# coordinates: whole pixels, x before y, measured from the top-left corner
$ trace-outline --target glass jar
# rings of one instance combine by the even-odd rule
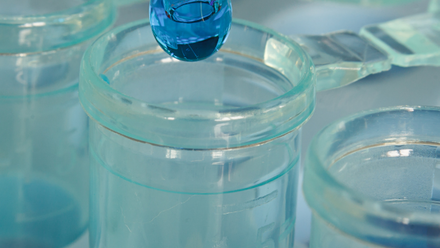
[[[114,13],[111,3],[105,0],[38,0],[17,0],[15,1],[3,1],[0,5],[0,143],[0,247],[16,247],[37,248],[61,247],[71,243],[85,231],[88,220],[88,171],[87,118],[81,108],[78,98],[78,85],[79,69],[81,58],[90,40],[105,30],[113,23]]]
[[[199,247],[284,248],[293,247],[298,172],[300,153],[301,127],[314,111],[315,81],[314,68],[308,55],[295,43],[283,36],[252,23],[237,21],[233,24],[229,38],[220,52],[201,62],[192,63],[179,61],[164,53],[155,40],[147,21],[139,21],[113,30],[96,41],[86,52],[82,62],[80,80],[80,101],[92,120],[90,126],[91,173],[91,211],[90,242],[92,248],[141,247]]]
[[[438,126],[440,119],[440,107],[394,107],[365,112],[337,121],[327,127],[314,137],[307,155],[303,186],[306,199],[313,212],[311,243],[310,248],[375,248],[379,247],[420,248],[439,247],[440,243],[440,142],[440,130]]]

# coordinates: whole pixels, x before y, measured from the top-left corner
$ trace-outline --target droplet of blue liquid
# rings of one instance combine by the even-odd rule
[[[185,61],[198,61],[207,58],[219,50],[226,40],[231,26],[232,18],[232,8],[230,0],[150,0],[150,21],[153,33],[158,43],[168,54],[177,59]]]
[[[100,79],[103,79],[106,83],[110,85],[110,81],[106,75],[102,74],[98,75],[102,78]]]

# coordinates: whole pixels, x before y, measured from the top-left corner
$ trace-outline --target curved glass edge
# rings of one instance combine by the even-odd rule
[[[26,54],[1,55],[0,56],[0,74],[5,78],[1,85],[0,100],[14,100],[33,99],[61,94],[71,91],[77,91],[78,87],[79,70],[82,57],[86,49],[91,42],[87,41],[74,46],[45,52]]]
[[[308,149],[305,161],[303,187],[303,191],[306,201],[313,213],[332,225],[337,228],[344,227],[340,231],[361,239],[364,235],[378,234],[388,228],[393,231],[405,230],[422,227],[433,231],[438,230],[438,223],[440,223],[440,216],[436,216],[428,213],[406,211],[385,205],[382,201],[378,201],[357,192],[345,186],[338,181],[327,171],[326,167],[329,163],[325,154],[325,149],[329,146],[333,144],[329,136],[334,135],[338,130],[345,129],[345,124],[357,119],[361,120],[367,116],[384,113],[399,112],[431,111],[440,114],[440,107],[420,106],[399,106],[395,107],[382,108],[359,113],[336,121],[327,126],[314,136]],[[440,242],[436,237],[438,236],[432,236],[435,242]],[[415,236],[419,234],[423,236],[423,233],[416,233]],[[438,139],[438,137],[430,137],[433,139]],[[377,240],[378,245],[382,240]]]
[[[372,6],[374,7],[379,6],[396,5],[419,1],[420,0],[301,0],[303,1],[307,1],[309,2],[314,1],[333,2],[351,4],[356,4],[364,6]]]
[[[375,25],[371,25],[361,28],[360,35],[390,55],[393,64],[404,67],[419,66],[440,66],[440,34],[439,30],[440,22],[440,12],[434,12],[411,16]]]
[[[322,35],[303,35],[291,36],[291,38],[299,44],[310,55],[315,66],[317,78],[317,91],[329,90],[347,85],[357,81],[371,74],[379,73],[391,69],[391,61],[387,54],[376,48],[367,41],[355,33],[350,31],[340,31]]]
[[[3,37],[8,37],[0,40],[0,54],[5,55],[44,52],[72,46],[81,43],[99,35],[110,27],[114,22],[116,18],[116,10],[112,0],[92,0],[83,4],[64,11],[56,12],[44,15],[16,16],[0,16],[0,32]],[[24,43],[22,34],[26,34],[26,39]]]
[[[251,28],[266,33],[273,38],[278,40],[285,46],[279,47],[279,55],[292,56],[292,52],[297,53],[294,57],[301,58],[296,63],[301,63],[302,77],[293,89],[274,99],[258,104],[241,108],[225,109],[220,112],[215,110],[205,112],[195,116],[189,111],[184,111],[157,104],[150,104],[123,94],[109,86],[94,70],[100,67],[99,60],[109,40],[128,30],[143,29],[150,31],[148,20],[141,20],[115,29],[100,37],[86,52],[83,58],[81,67],[79,93],[82,106],[91,118],[111,130],[134,140],[163,146],[196,149],[232,148],[253,145],[271,140],[301,127],[310,117],[314,111],[315,101],[315,84],[316,80],[313,63],[307,53],[298,45],[288,38],[268,29],[246,21],[234,20],[232,24],[239,28]],[[200,132],[201,129],[215,130],[221,123],[225,129],[231,130],[232,134],[227,136],[211,134],[202,139],[189,139],[185,137],[174,136],[166,130],[178,129],[183,127],[191,129],[187,133]],[[280,61],[274,61],[268,57],[268,62],[278,65]],[[163,133],[156,132],[159,125]],[[241,131],[233,134],[232,130]]]

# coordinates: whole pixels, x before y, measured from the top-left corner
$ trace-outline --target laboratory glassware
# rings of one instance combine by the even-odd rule
[[[113,22],[114,14],[111,1],[103,0],[82,1],[78,0],[46,0],[42,1],[19,0],[15,1],[3,1],[0,5],[0,195],[0,247],[11,247],[42,248],[62,247],[72,242],[85,231],[88,221],[88,171],[87,118],[81,108],[78,98],[78,86],[79,68],[82,55],[91,40],[110,26]]]
[[[306,200],[313,211],[312,230],[310,248],[363,248],[392,247],[419,248],[438,247],[440,243],[439,235],[440,229],[439,196],[440,132],[438,125],[440,118],[440,107],[411,107],[405,106],[380,109],[361,113],[335,122],[324,129],[314,137],[307,154],[304,176],[304,192]]]
[[[195,63],[182,62],[167,55],[156,42],[148,21],[139,21],[118,28],[104,35],[88,48],[82,62],[80,80],[80,101],[90,117],[91,195],[90,245],[94,248],[133,247],[268,247],[287,248],[293,246],[301,129],[314,110],[315,85],[314,67],[308,55],[295,43],[286,37],[252,23],[238,21],[233,24],[228,41],[219,52],[203,61]]]
[[[185,61],[196,61],[203,60],[219,50],[227,39],[231,25],[232,19],[232,6],[230,0],[150,0],[150,21],[152,30],[159,45],[169,54],[173,57]]]

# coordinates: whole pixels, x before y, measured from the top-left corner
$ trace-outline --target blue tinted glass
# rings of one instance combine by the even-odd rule
[[[160,46],[169,54],[175,58],[186,61],[198,61],[206,58],[218,51],[225,41],[228,35],[232,19],[232,9],[230,0],[150,0],[150,20],[153,32]]]

